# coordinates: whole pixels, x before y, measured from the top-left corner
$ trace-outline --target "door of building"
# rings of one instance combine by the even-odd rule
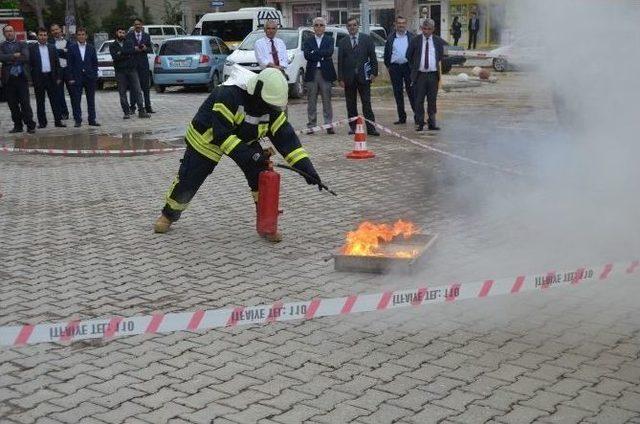
[[[435,28],[434,33],[439,36],[441,35],[441,6],[440,4],[436,4],[434,5],[430,5],[430,18],[434,20],[435,22]]]

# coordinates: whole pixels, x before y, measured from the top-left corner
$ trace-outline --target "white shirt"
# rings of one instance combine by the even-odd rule
[[[81,56],[82,60],[84,61],[86,49],[86,43],[83,44],[79,43],[78,42],[79,49]]]
[[[51,64],[49,54],[48,46],[49,45],[45,44],[44,45],[39,43],[38,45],[41,59],[41,63],[42,73],[50,73],[51,71]]]
[[[56,49],[61,50],[62,50],[66,49],[67,45],[67,40],[61,37],[62,38],[59,38],[55,39],[55,45]],[[66,68],[67,64],[67,60],[62,58],[59,58],[60,66],[62,68]]]
[[[265,37],[259,39],[255,42],[254,51],[257,61],[262,69],[266,68],[269,63],[275,63],[272,54],[272,50],[271,39],[265,36]],[[274,45],[278,55],[279,62],[279,66],[286,68],[288,67],[288,62],[286,46],[282,39],[275,37],[273,39]]]
[[[321,45],[323,35],[319,36],[315,36],[316,43],[318,47],[319,50]],[[321,66],[320,61],[318,61],[317,66],[317,68],[320,68]]]
[[[422,72],[433,72],[437,71],[436,65],[436,61],[435,48],[433,41],[433,37],[431,35],[428,39],[422,34],[422,46],[420,64],[419,70]],[[425,69],[425,54],[424,56],[425,48],[425,43],[428,44],[428,49],[429,65],[428,69]]]
[[[406,56],[406,52],[408,47],[408,36],[406,31],[403,36],[396,32],[395,38],[393,42],[391,58],[391,63],[403,64],[407,62]]]

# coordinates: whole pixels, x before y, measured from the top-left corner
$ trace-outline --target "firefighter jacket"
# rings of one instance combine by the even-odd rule
[[[287,119],[286,113],[269,106],[258,97],[251,95],[245,90],[237,86],[219,86],[206,99],[187,128],[186,141],[195,150],[212,161],[217,162],[221,159],[223,154],[232,158],[243,170],[253,191],[257,189],[257,179],[260,169],[256,169],[251,157],[262,148],[258,140],[263,137],[268,137],[276,149],[285,159],[288,164],[317,178],[317,174],[308,155]]]

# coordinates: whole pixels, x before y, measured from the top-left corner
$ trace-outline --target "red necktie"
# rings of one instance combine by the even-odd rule
[[[274,41],[273,39],[270,39],[271,43],[271,51],[273,59],[273,62],[275,66],[280,66],[279,57],[278,58],[278,53],[275,46]]]
[[[429,67],[429,40],[427,37],[425,45],[425,70],[428,71]]]

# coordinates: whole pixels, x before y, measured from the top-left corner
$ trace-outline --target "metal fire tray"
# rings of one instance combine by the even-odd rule
[[[412,249],[417,251],[416,257],[407,258],[388,256],[359,256],[345,255],[339,252],[334,255],[334,267],[335,271],[352,272],[385,273],[391,272],[412,273],[415,269],[426,257],[425,253],[434,243],[437,238],[437,234],[415,234],[409,239],[405,239],[400,236],[388,243],[381,244],[381,248],[383,253],[391,254],[400,250]]]

